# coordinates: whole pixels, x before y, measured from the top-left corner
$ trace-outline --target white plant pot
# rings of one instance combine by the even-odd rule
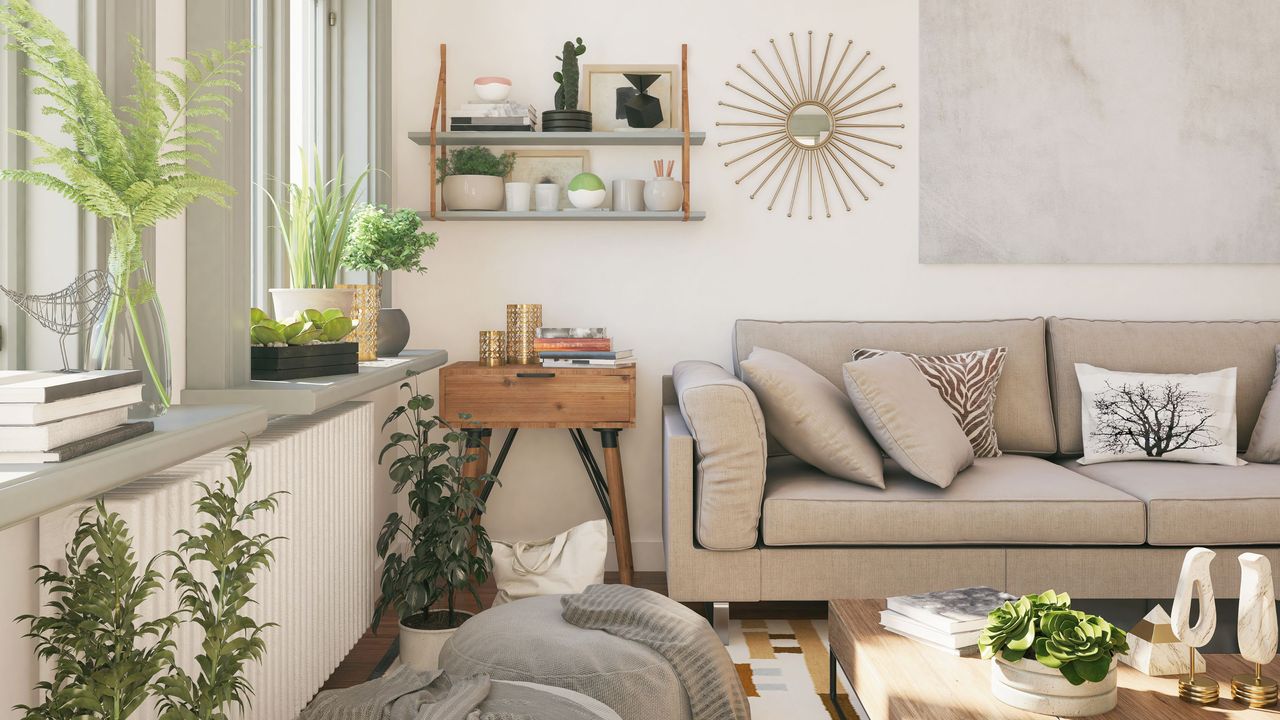
[[[438,669],[440,652],[447,641],[456,632],[457,628],[434,630],[425,630],[413,628],[399,622],[399,656],[402,663],[417,671]],[[455,614],[470,618],[473,614],[455,610]],[[432,614],[443,613],[447,611],[432,611]]]
[[[577,209],[593,209],[602,205],[606,196],[606,189],[597,189],[595,190],[568,190],[568,196],[570,201]]]
[[[502,177],[482,175],[451,175],[444,178],[442,194],[446,210],[460,211],[467,210],[497,211],[502,209],[504,201],[504,183]]]
[[[313,309],[322,311],[331,308],[336,308],[342,311],[345,316],[352,317],[355,290],[350,288],[274,288],[270,290],[273,308],[273,319],[283,322],[304,310]]]
[[[1088,716],[1102,714],[1115,708],[1117,701],[1117,662],[1113,659],[1108,674],[1102,682],[1095,683],[1087,682],[1077,686],[1073,685],[1056,669],[1047,667],[1034,660],[1023,658],[1013,664],[998,657],[991,662],[991,689],[995,697],[1007,705],[1034,713],[1072,717]]]
[[[553,183],[540,183],[535,186],[534,192],[535,194],[535,209],[539,212],[553,212],[559,210],[560,198],[560,186]]]

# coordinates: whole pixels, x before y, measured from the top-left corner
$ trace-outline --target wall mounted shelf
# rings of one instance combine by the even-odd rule
[[[682,146],[685,134],[679,130],[644,130],[640,131],[597,132],[489,132],[457,131],[436,133],[437,146],[468,146],[475,145],[498,146]],[[418,145],[430,146],[430,132],[409,132],[408,137]],[[690,146],[699,146],[705,142],[706,132],[690,132],[689,137]]]
[[[549,221],[556,222],[573,221],[584,222],[617,221],[686,221],[683,211],[660,212],[656,211],[615,211],[604,210],[600,211],[515,212],[511,211],[439,211],[436,219],[448,221]],[[700,221],[705,219],[706,215],[705,211],[690,211],[687,221]],[[419,216],[426,220],[430,219],[429,212],[419,212]]]

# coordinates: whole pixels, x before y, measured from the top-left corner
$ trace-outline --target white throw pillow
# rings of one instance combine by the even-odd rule
[[[1236,367],[1200,374],[1155,374],[1112,371],[1077,362],[1075,368],[1082,395],[1082,428],[1085,456],[1078,461],[1082,464],[1129,460],[1159,460],[1236,466],[1246,464],[1237,458]]]

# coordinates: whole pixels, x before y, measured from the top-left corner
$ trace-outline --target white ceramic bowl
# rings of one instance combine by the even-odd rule
[[[475,79],[473,87],[477,97],[486,102],[502,102],[508,98],[511,88],[511,82],[508,78],[495,76],[482,76]]]
[[[583,209],[591,209],[599,207],[604,201],[606,196],[606,189],[597,189],[595,190],[572,190],[568,191],[568,197],[570,201],[576,208]]]

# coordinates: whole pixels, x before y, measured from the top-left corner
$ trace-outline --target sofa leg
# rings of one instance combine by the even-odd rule
[[[713,602],[708,604],[708,608],[710,612],[710,621],[721,642],[726,645],[729,643],[729,623],[730,607],[728,602]]]

